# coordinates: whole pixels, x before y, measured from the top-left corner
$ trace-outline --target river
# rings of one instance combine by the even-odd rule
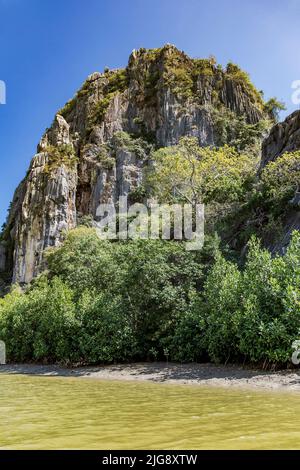
[[[37,377],[14,375],[0,375],[0,449],[7,449],[270,449],[300,449],[300,394],[288,392],[263,392],[200,386],[168,385],[139,382],[116,381],[76,378]]]

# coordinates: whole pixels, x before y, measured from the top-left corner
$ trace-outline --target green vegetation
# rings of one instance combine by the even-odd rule
[[[59,114],[63,116],[65,118],[72,113],[76,106],[78,99],[88,95],[90,91],[90,81],[88,80],[87,79],[81,88],[75,95],[72,99],[68,101],[65,105],[58,113]]]
[[[241,70],[239,66],[229,61],[226,68],[226,78],[236,81],[243,87],[244,92],[248,93],[248,94],[252,99],[255,104],[263,110],[264,108],[264,102],[261,94],[255,87],[251,81],[249,75],[245,71]]]
[[[260,180],[256,180],[256,159],[229,146],[216,149],[199,147],[196,138],[183,138],[178,145],[152,152],[148,143],[123,132],[117,132],[110,147],[103,147],[104,159],[115,148],[123,148],[142,156],[150,152],[153,164],[146,176],[145,185],[132,192],[133,202],[143,200],[147,190],[162,202],[205,202],[210,217],[215,214],[223,240],[231,230],[236,230],[235,221],[241,224],[243,210],[248,229],[239,228],[245,242],[249,241],[245,263],[236,264],[237,253],[225,246],[207,227],[205,247],[199,252],[187,252],[183,242],[141,240],[122,242],[101,241],[92,227],[92,218],[80,221],[80,227],[70,232],[62,246],[47,251],[47,270],[23,292],[17,285],[0,302],[0,337],[7,342],[9,359],[17,361],[40,361],[74,363],[109,363],[119,361],[169,359],[178,361],[251,362],[265,366],[289,363],[292,343],[300,334],[299,302],[300,264],[300,234],[295,231],[292,243],[283,257],[272,257],[251,234],[263,235],[254,216],[263,217],[263,230],[279,230],[282,213],[298,188],[300,165],[300,152],[287,153],[267,165],[261,173]],[[50,151],[53,165],[75,158],[71,146],[62,146]]]
[[[183,54],[170,54],[165,61],[165,66],[163,74],[163,85],[170,87],[173,93],[178,96],[182,97],[186,99],[192,97],[194,89],[193,68],[193,62]]]
[[[117,70],[108,72],[106,75],[108,75],[108,82],[105,86],[104,91],[105,93],[124,92],[126,89],[128,85],[128,80],[127,69],[119,69]]]
[[[47,270],[23,291],[16,285],[0,302],[0,338],[6,342],[10,360],[76,363],[109,363],[120,361],[169,359],[179,361],[250,362],[262,365],[285,364],[290,360],[292,342],[300,336],[300,233],[294,233],[292,243],[283,257],[272,256],[261,246],[258,237],[264,242],[281,236],[285,220],[291,211],[299,210],[292,201],[294,194],[299,192],[300,168],[300,151],[286,153],[267,165],[258,176],[259,146],[272,121],[276,121],[283,104],[274,98],[265,103],[261,94],[252,84],[247,74],[230,62],[225,70],[216,64],[215,58],[193,60],[170,45],[160,49],[140,50],[132,68],[112,71],[106,68],[98,89],[100,98],[88,112],[86,136],[81,136],[81,151],[97,163],[90,179],[96,180],[98,167],[114,168],[117,152],[122,149],[133,154],[145,168],[143,184],[131,189],[130,202],[143,202],[148,195],[163,203],[204,203],[206,207],[206,242],[201,252],[187,252],[184,242],[143,240],[111,242],[100,240],[93,228],[94,222],[91,216],[81,216],[77,229],[69,232],[62,246],[47,250]],[[184,108],[186,101],[201,109],[204,101],[212,117],[216,147],[199,147],[198,138],[184,137],[175,146],[158,149],[154,137],[143,123],[143,105],[155,106],[160,88],[168,87],[178,98]],[[95,125],[102,123],[114,98],[128,88],[129,77],[135,79],[138,115],[134,120],[135,135],[116,131],[109,142],[100,145],[87,138]],[[225,106],[222,96],[228,80],[238,83],[234,88],[245,93],[258,117],[266,117],[253,124]],[[76,168],[77,158],[72,145],[47,146],[48,162],[45,167],[46,176],[63,165],[69,169]],[[60,113],[67,117],[74,109],[77,101],[89,95],[92,82],[88,80],[77,94]],[[10,237],[12,223],[7,223],[0,236],[0,242],[6,244],[11,260],[14,247]],[[198,81],[206,83],[212,100],[203,100]]]
[[[59,110],[58,114],[63,115],[61,116],[65,117],[72,113],[71,112],[75,109],[77,100],[77,95],[67,102],[63,108]]]
[[[86,144],[84,148],[84,153],[90,152],[93,157],[94,155],[103,168],[112,169],[116,162],[116,155],[117,151],[122,149],[129,152],[132,152],[137,159],[144,160],[149,155],[153,148],[153,145],[141,137],[135,135],[131,135],[123,131],[116,131],[109,143],[105,143],[98,145],[90,144]]]
[[[241,360],[260,363],[288,363],[290,359],[292,342],[299,337],[300,327],[299,302],[299,290],[300,272],[299,268],[300,254],[300,233],[295,232],[290,246],[285,256],[272,258],[269,252],[261,248],[257,240],[252,239],[250,243],[245,268],[241,271],[233,264],[221,257],[217,258],[216,263],[210,272],[204,288],[203,303],[203,308],[206,313],[206,333],[208,342],[206,345],[210,358],[216,361]]]
[[[19,361],[51,361],[89,363],[105,363],[144,359],[164,359],[166,355],[172,360],[182,361],[211,360],[217,362],[240,361],[254,362],[263,365],[289,363],[292,342],[299,338],[300,326],[299,306],[300,302],[300,236],[297,231],[285,256],[272,258],[269,252],[261,248],[257,240],[252,239],[249,245],[246,263],[242,269],[224,257],[216,246],[210,245],[210,269],[207,264],[207,247],[201,252],[187,252],[182,243],[157,241],[105,242],[99,239],[93,229],[82,227],[70,232],[62,247],[48,251],[49,272],[43,275],[24,293],[16,286],[0,303],[0,336],[7,342],[9,359]]]
[[[147,197],[148,192],[147,191],[147,190],[143,184],[142,184],[138,186],[132,189],[131,188],[129,199],[130,197],[130,201],[132,204],[137,203],[143,203]]]
[[[117,93],[125,91],[128,85],[128,78],[126,69],[119,69],[112,72],[108,68],[105,72],[106,82],[103,88],[103,98],[96,104],[94,109],[90,118],[90,125],[94,124],[102,120],[112,100]],[[80,89],[71,100],[66,103],[66,104],[59,112],[62,116],[66,118],[75,109],[78,99],[83,98],[89,95],[91,88],[91,81],[87,80]]]
[[[299,190],[300,172],[300,154],[299,150],[294,152],[287,152],[282,155],[273,162],[269,162],[262,172],[260,180],[260,189],[265,205],[267,205],[269,211],[274,210],[277,212],[283,210],[286,206],[288,202],[293,196],[295,192]]]
[[[109,107],[109,106],[116,95],[117,93],[115,90],[114,92],[110,92],[106,95],[105,95],[103,99],[98,102],[97,103],[93,109],[93,111],[89,121],[89,126],[93,126],[97,123],[101,123],[103,119]]]
[[[103,98],[96,103],[92,111],[91,116],[89,116],[88,125],[89,131],[96,124],[102,122],[109,107],[115,96],[119,93],[124,92],[128,85],[128,78],[126,69],[121,69],[114,71],[107,71],[105,74],[107,80],[103,88]]]
[[[199,84],[199,80],[206,85],[209,90],[210,87],[213,97],[213,106],[218,107],[223,104],[221,93],[222,89],[226,89],[226,82],[229,80],[239,83],[243,91],[249,98],[250,102],[255,105],[259,112],[269,114],[269,110],[264,108],[265,104],[262,95],[255,87],[252,83],[247,73],[243,71],[235,64],[229,63],[224,71],[222,66],[217,64],[216,58],[212,56],[206,59],[191,59],[185,53],[178,50],[170,44],[160,49],[140,49],[134,66],[134,70],[129,71],[139,84],[139,91],[137,94],[138,101],[155,106],[157,101],[157,92],[162,88],[168,87],[180,100],[184,101],[189,100],[199,105],[203,105],[203,98]]]
[[[283,236],[283,228],[289,216],[295,213],[298,209],[297,205],[293,204],[293,198],[295,194],[299,189],[300,151],[284,153],[273,162],[269,162],[262,171],[259,178],[253,185],[246,197],[243,204],[238,207],[220,222],[218,227],[219,231],[225,234],[225,239],[229,240],[236,237],[236,248],[239,249],[255,234],[267,245],[273,245]]]
[[[115,163],[115,158],[112,157],[110,153],[110,149],[108,145],[109,144],[103,144],[99,147],[99,151],[97,157],[98,160],[104,168],[112,169],[114,167]]]
[[[215,57],[211,56],[210,58],[206,59],[195,59],[193,60],[194,68],[194,76],[200,75],[204,75],[211,76],[213,75],[215,71],[216,61]],[[218,70],[222,70],[222,67],[221,69]]]
[[[71,144],[63,144],[56,146],[47,146],[44,151],[48,154],[49,158],[48,162],[45,166],[44,173],[51,173],[55,169],[63,165],[69,169],[73,169],[76,165],[78,161],[73,147]]]
[[[173,53],[168,54],[164,62],[163,80],[161,85],[170,87],[172,92],[179,97],[186,99],[191,98],[197,100],[197,81],[199,76],[206,77],[213,77],[216,71],[216,60],[213,56],[207,59],[191,59],[184,54],[174,50]]]
[[[139,158],[149,157],[152,163],[145,176],[145,185],[137,188],[131,194],[132,202],[142,201],[148,192],[162,202],[205,202],[208,217],[216,220],[215,227],[208,221],[204,248],[199,252],[186,251],[184,242],[139,240],[123,242],[100,241],[93,227],[93,220],[89,217],[82,218],[77,229],[69,232],[63,244],[46,252],[47,270],[23,292],[17,285],[0,301],[0,337],[7,343],[9,359],[17,361],[33,361],[75,363],[109,363],[119,361],[168,359],[178,361],[250,362],[268,367],[274,364],[286,364],[290,362],[292,342],[300,336],[300,268],[300,233],[294,232],[292,243],[283,257],[273,256],[261,246],[254,233],[266,238],[268,230],[274,233],[280,230],[282,218],[293,196],[298,189],[300,173],[300,152],[286,153],[267,165],[257,180],[257,159],[248,152],[243,153],[228,145],[218,148],[201,148],[195,138],[182,138],[177,146],[156,150],[147,142],[123,132],[117,132],[109,145],[100,147],[98,159],[104,164],[116,148],[131,151]],[[51,156],[49,170],[57,165],[75,163],[76,159],[71,145],[46,149]],[[242,263],[238,250],[225,245],[225,239],[233,239],[232,232],[237,232],[242,246],[248,242],[246,258]],[[213,232],[216,226],[222,237],[222,242]]]
[[[241,152],[246,152],[256,156],[260,156],[261,144],[262,138],[266,135],[272,124],[271,120],[263,119],[254,124],[251,124],[246,121],[245,116],[238,116],[223,105],[217,107],[212,109],[212,115],[216,134],[215,137],[217,146],[221,147],[227,144],[235,148]]]
[[[272,97],[274,98],[270,98],[264,105],[264,108],[265,112],[269,115],[273,122],[273,123],[277,123],[279,119],[279,115],[280,111],[285,110],[286,110],[285,104],[284,103],[279,101],[276,97]]]
[[[156,107],[159,89],[167,87],[182,101],[183,108],[187,99],[200,106],[204,104],[201,88],[199,90],[199,79],[210,90],[212,101],[211,106],[216,130],[217,128],[216,143],[219,147],[226,143],[242,150],[252,145],[253,141],[257,142],[268,128],[271,123],[266,120],[276,121],[279,111],[285,107],[275,97],[264,103],[262,92],[258,91],[252,83],[247,73],[240,69],[237,65],[230,62],[225,69],[216,63],[216,59],[212,56],[206,59],[191,59],[184,53],[169,45],[168,45],[158,49],[139,49],[136,62],[130,64],[128,68],[110,71],[109,68],[105,70],[102,85],[102,95],[89,112],[87,119],[86,139],[89,136],[94,126],[102,122],[110,105],[118,93],[122,93],[127,89],[130,79],[134,79],[138,87],[135,94],[135,99],[139,105],[143,104]],[[243,91],[250,101],[266,119],[253,124],[246,121],[245,117],[237,115],[226,107],[222,98],[222,90],[226,89],[228,80],[239,83]],[[75,97],[59,112],[65,117],[72,112],[79,98],[89,94],[91,82],[87,80]],[[141,125],[141,134],[145,131]]]
[[[197,138],[182,138],[177,146],[157,150],[151,157],[154,163],[147,172],[147,183],[151,189],[154,196],[158,197],[163,202],[170,202],[183,201],[210,203],[243,201],[254,180],[256,168],[256,161],[248,155],[239,154],[234,148],[227,146],[220,148],[199,147]]]
[[[70,233],[64,245],[48,254],[49,274],[40,278],[24,293],[15,288],[5,299],[0,301],[0,336],[7,342],[9,358],[20,361],[33,360],[95,362],[109,362],[150,357],[152,352],[157,349],[159,355],[163,355],[163,339],[176,323],[176,319],[186,310],[196,285],[201,279],[201,265],[196,262],[197,254],[186,252],[183,244],[141,241],[125,243],[113,243],[100,241],[94,230],[82,227]]]
[[[146,140],[144,138],[129,134],[123,131],[119,131],[114,134],[111,145],[112,145],[112,149],[122,149],[126,150],[135,154],[138,159],[142,159],[152,151],[153,145]]]

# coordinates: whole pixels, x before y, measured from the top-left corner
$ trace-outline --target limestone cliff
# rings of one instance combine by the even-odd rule
[[[262,147],[262,151],[261,168],[263,168],[268,162],[273,161],[279,156],[285,152],[291,152],[300,149],[300,111],[297,110],[290,115],[282,122],[277,123],[271,130],[269,136],[264,141]]]
[[[126,69],[91,74],[75,97],[57,114],[51,127],[41,139],[26,176],[16,191],[0,247],[0,270],[12,276],[13,282],[28,283],[39,272],[43,258],[43,251],[48,247],[58,245],[65,230],[75,227],[83,217],[96,218],[98,203],[116,201],[120,195],[133,195],[137,193],[142,181],[143,170],[152,147],[175,145],[182,136],[196,136],[201,146],[220,145],[234,141],[241,126],[256,126],[266,118],[263,100],[244,72],[232,63],[225,69],[216,65],[214,59],[191,59],[173,46],[167,45],[160,49],[133,51]]]
[[[270,162],[274,161],[281,155],[286,152],[292,152],[300,150],[300,111],[297,110],[290,115],[282,122],[276,124],[271,130],[268,137],[263,141],[262,150],[262,155],[260,169],[261,170]],[[281,235],[273,240],[269,247],[274,252],[284,253],[288,246],[293,232],[295,230],[300,230],[300,200],[299,185],[297,190],[294,195],[285,208],[282,220],[282,231]]]

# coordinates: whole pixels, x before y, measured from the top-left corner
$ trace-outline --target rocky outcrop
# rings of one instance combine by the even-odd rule
[[[274,161],[284,153],[300,150],[300,111],[297,110],[290,115],[282,122],[280,122],[273,126],[267,138],[263,141],[262,148],[262,155],[260,167],[260,172],[265,168],[267,164]],[[286,250],[290,242],[293,231],[300,230],[300,194],[297,189],[292,199],[288,202],[282,215],[281,224],[282,227],[280,236],[274,237],[272,241],[267,246],[271,252],[276,253],[283,254]]]
[[[1,272],[5,271],[6,265],[6,248],[5,244],[0,243],[0,272]]]
[[[264,140],[262,148],[261,170],[268,163],[275,160],[279,156],[285,152],[295,151],[300,149],[300,111],[297,110],[290,115],[282,122],[276,124],[271,130],[270,135]]]
[[[176,144],[182,136],[195,136],[201,146],[222,144],[223,126],[228,126],[228,118],[254,126],[266,117],[261,96],[251,84],[245,74],[231,63],[225,70],[215,64],[213,59],[193,60],[173,46],[168,45],[160,49],[132,51],[127,69],[107,71],[90,75],[75,97],[57,114],[52,125],[41,139],[26,177],[16,192],[3,237],[4,243],[0,248],[0,270],[11,270],[13,282],[28,283],[40,270],[45,249],[59,244],[65,231],[74,227],[82,217],[88,216],[95,220],[99,203],[115,202],[122,195],[132,195],[141,185],[151,146],[161,147]]]
[[[59,149],[70,152],[73,148],[69,133],[69,127],[63,117],[56,116],[53,126],[42,139],[38,147],[39,152],[34,156],[22,189],[22,200],[14,226],[14,232],[13,236],[14,246],[13,282],[24,283],[30,282],[37,273],[42,262],[43,252],[47,247],[56,246],[60,241],[64,230],[70,229],[76,225],[76,204],[77,166],[73,164],[69,153],[68,155],[69,161],[65,163]]]

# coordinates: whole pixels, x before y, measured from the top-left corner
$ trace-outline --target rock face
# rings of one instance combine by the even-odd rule
[[[272,128],[268,137],[263,141],[262,148],[262,156],[260,170],[261,170],[270,162],[274,161],[285,152],[292,152],[300,149],[300,111],[297,110],[290,115],[282,122],[277,124]],[[287,206],[285,211],[285,215],[282,226],[282,236],[269,246],[268,247],[272,252],[281,254],[285,252],[290,242],[293,231],[300,230],[300,194],[297,190],[294,196]]]
[[[276,160],[276,158],[285,152],[295,151],[300,149],[300,111],[297,110],[290,115],[282,122],[275,125],[271,130],[270,134],[264,141],[262,147],[262,151],[261,168],[263,168],[268,162]]]
[[[6,266],[6,248],[4,244],[0,244],[0,271],[4,271]]]
[[[200,146],[220,145],[235,137],[234,132],[223,134],[229,120],[253,126],[266,118],[261,97],[242,72],[231,63],[225,70],[215,64],[213,59],[193,60],[173,46],[167,45],[160,49],[132,51],[127,69],[95,73],[90,76],[76,95],[56,116],[52,125],[41,139],[25,179],[16,191],[0,249],[0,270],[12,273],[12,282],[29,283],[38,273],[43,261],[43,253],[45,249],[59,244],[64,231],[75,227],[84,216],[96,220],[98,203],[114,202],[122,195],[136,196],[143,180],[143,169],[147,162],[152,145],[158,147],[176,144],[182,136],[193,136],[198,138]]]

